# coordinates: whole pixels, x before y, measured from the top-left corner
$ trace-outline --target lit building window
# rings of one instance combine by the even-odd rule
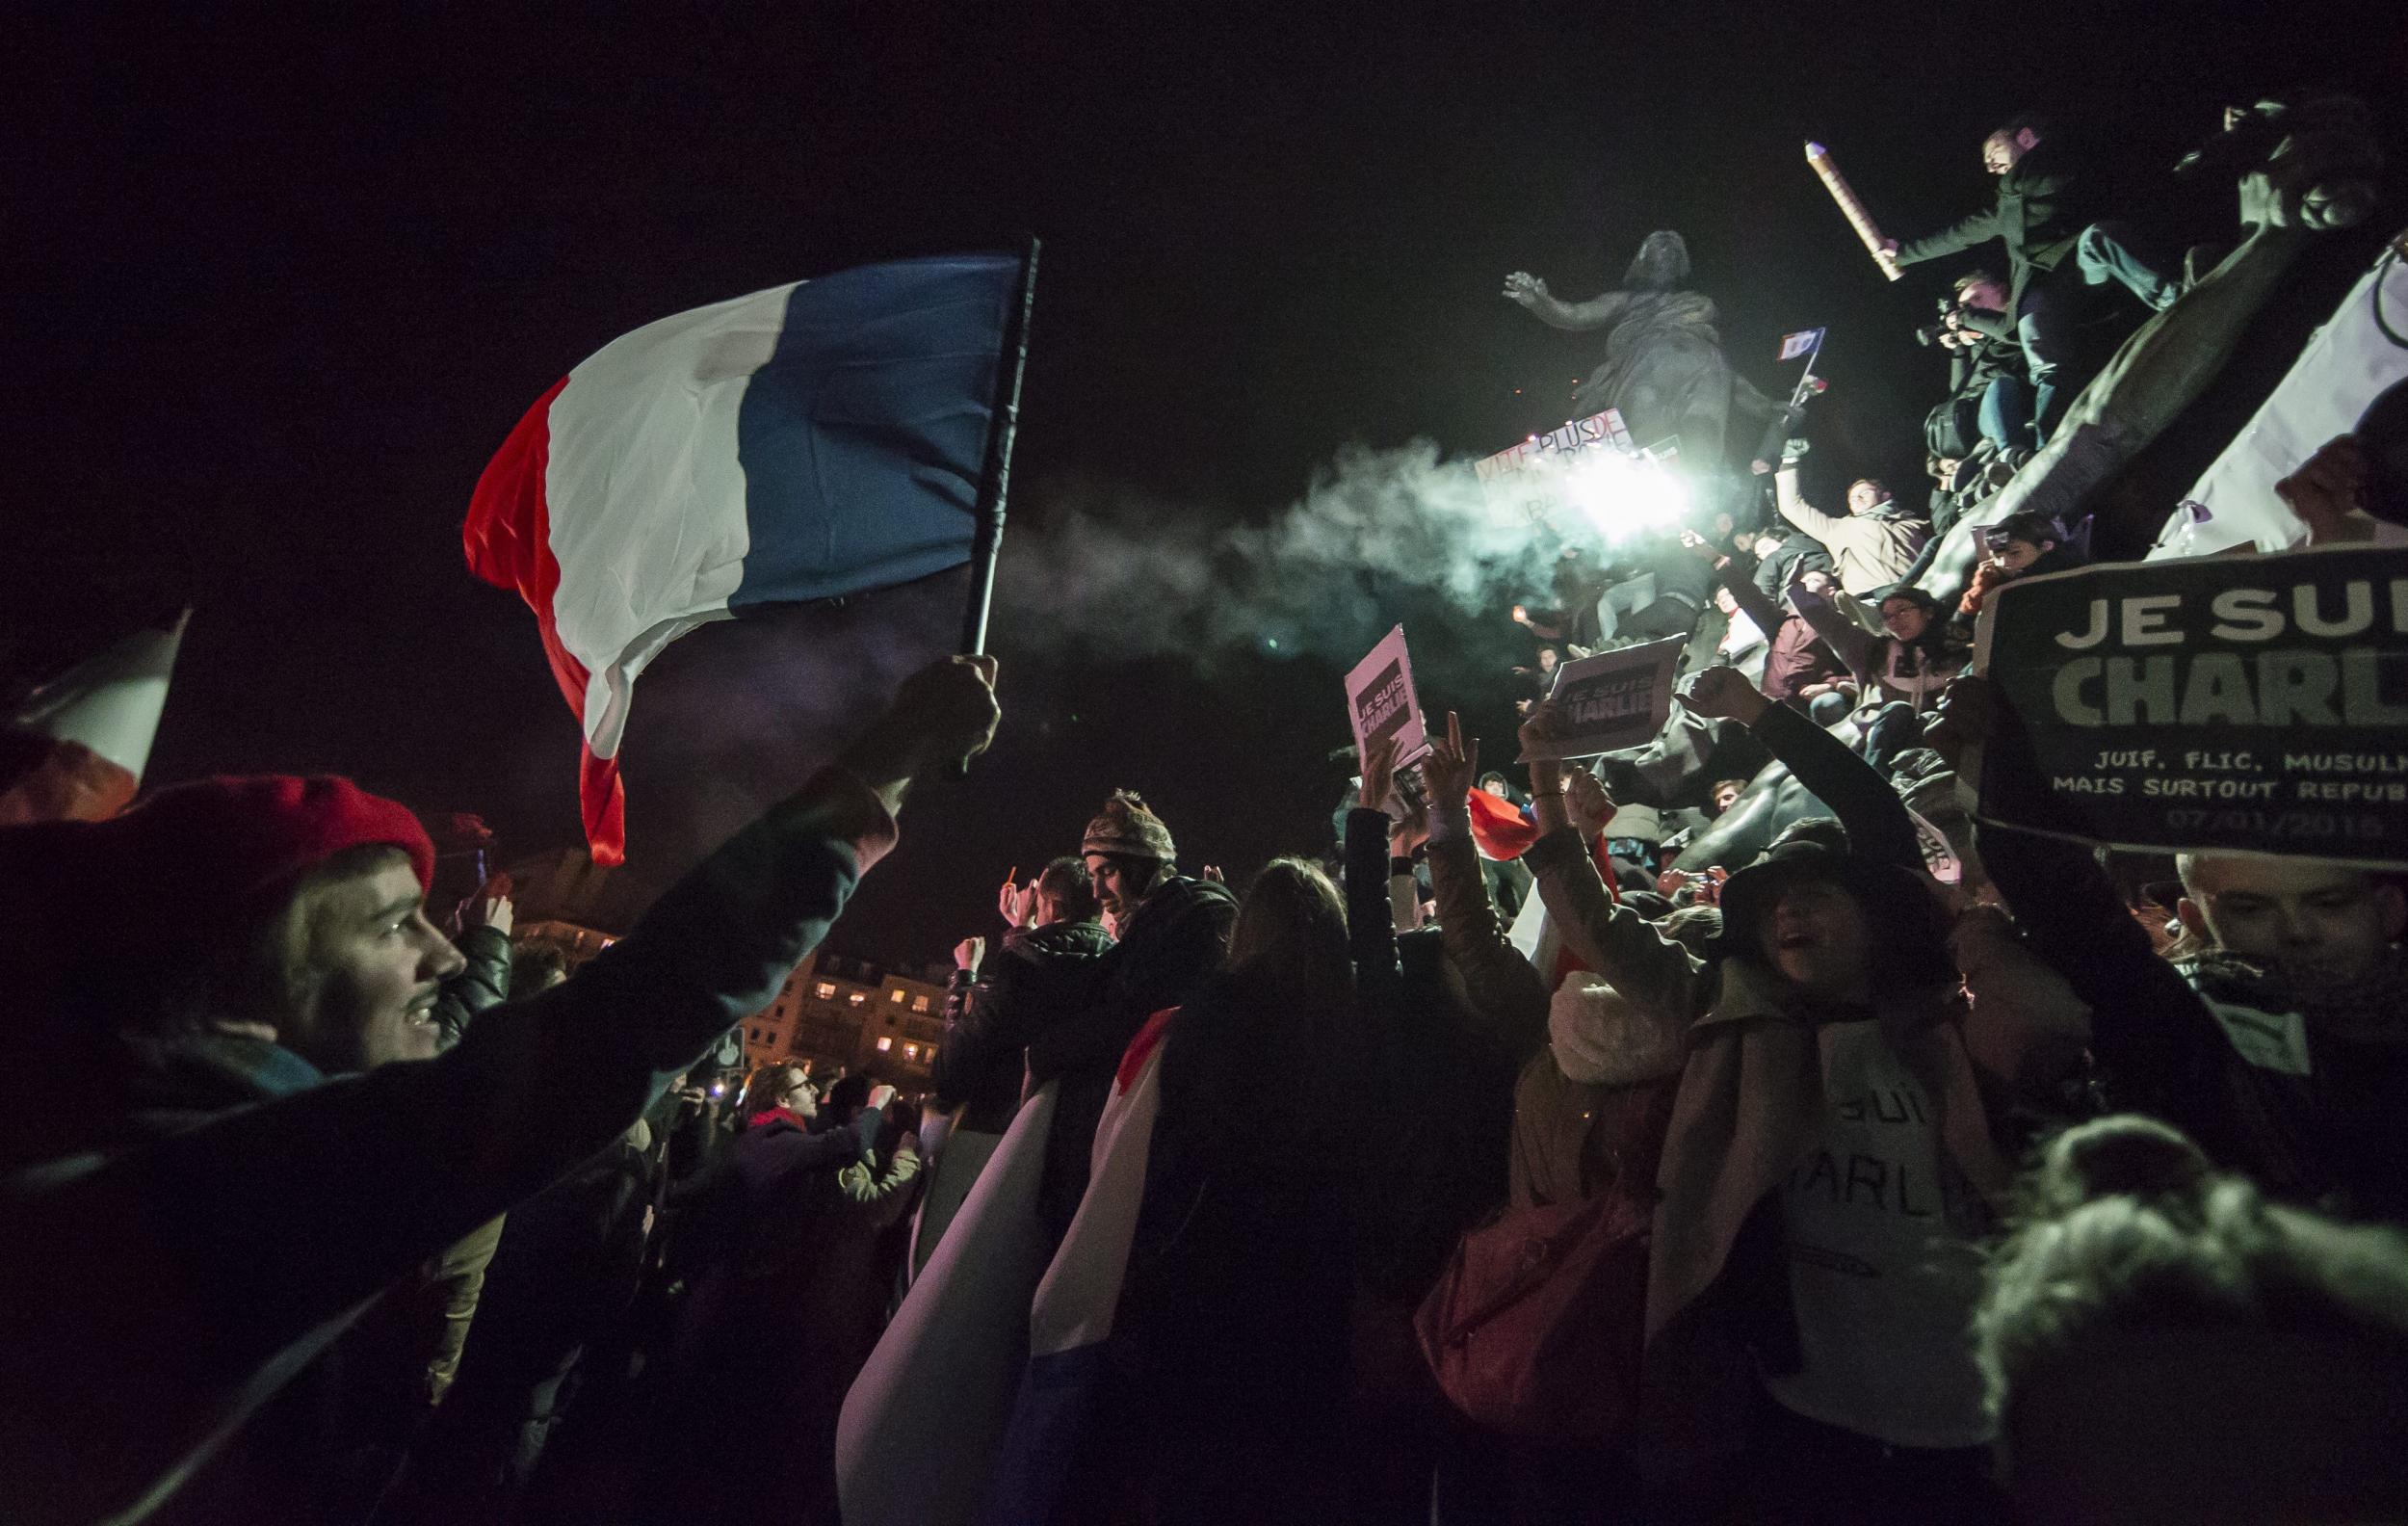
[[[926,1059],[932,1065],[938,1054],[938,1050],[936,1046],[930,1046],[927,1052]]]
[[[836,987],[830,982],[820,982],[814,987],[815,995],[821,999],[832,999],[836,992]]]
[[[916,1013],[925,1013],[929,1012],[930,1007],[929,999],[926,996],[921,996],[914,999],[912,1003],[912,1011]]]
[[[893,1039],[889,1036],[881,1036],[877,1041],[876,1047],[880,1052],[886,1052],[891,1051],[893,1044]]]
[[[850,1005],[859,1007],[865,1004],[867,1000],[867,993],[860,991],[853,991],[848,998]]]
[[[890,992],[890,1001],[899,1004],[905,1000],[906,992],[898,987]]]
[[[905,1044],[905,1058],[909,1061],[918,1061],[920,1046],[915,1043]]]

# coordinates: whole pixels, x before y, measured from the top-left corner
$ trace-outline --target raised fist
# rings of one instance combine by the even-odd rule
[[[1707,719],[1729,719],[1751,724],[1768,709],[1770,702],[1737,669],[1717,664],[1699,672],[1687,690],[1676,696],[1680,703],[1691,712]]]
[[[958,655],[938,660],[905,677],[886,711],[845,753],[845,766],[876,790],[895,786],[938,766],[961,762],[984,750],[992,741],[1000,714],[994,689],[995,658]]]

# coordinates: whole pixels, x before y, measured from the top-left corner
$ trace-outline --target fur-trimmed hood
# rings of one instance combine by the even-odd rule
[[[1678,1073],[1687,1054],[1686,1024],[1633,1004],[1606,981],[1583,969],[1568,972],[1552,999],[1549,1012],[1550,1046],[1557,1066],[1567,1079],[1584,1085],[1630,1086]]]

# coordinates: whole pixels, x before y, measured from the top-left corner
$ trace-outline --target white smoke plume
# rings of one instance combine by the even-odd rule
[[[1314,479],[1304,495],[1263,523],[1238,523],[1158,498],[1092,484],[1054,484],[1039,522],[1015,521],[1003,551],[998,596],[1013,643],[1133,657],[1186,652],[1204,664],[1237,650],[1353,662],[1399,618],[1399,598],[1415,591],[1438,597],[1459,615],[1502,617],[1514,601],[1544,594],[1555,551],[1551,532],[1489,506],[1469,463],[1442,461],[1434,444],[1419,440],[1395,450],[1349,446]]]

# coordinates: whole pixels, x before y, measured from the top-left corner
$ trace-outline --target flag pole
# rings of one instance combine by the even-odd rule
[[[1016,295],[1008,310],[998,363],[990,425],[979,490],[974,509],[975,524],[970,566],[970,584],[960,645],[963,655],[982,655],[985,651],[999,549],[1007,515],[1009,469],[1015,438],[1041,241],[1033,233],[1024,236],[1020,279]],[[954,777],[967,776],[967,760],[954,766]]]
[[[971,581],[961,642],[962,653],[981,656],[985,650],[997,558],[1006,518],[1010,463],[1014,445],[1040,246],[1034,234],[1025,237],[1019,289],[1008,314],[998,364],[991,423],[975,510],[976,524],[970,564]]]

